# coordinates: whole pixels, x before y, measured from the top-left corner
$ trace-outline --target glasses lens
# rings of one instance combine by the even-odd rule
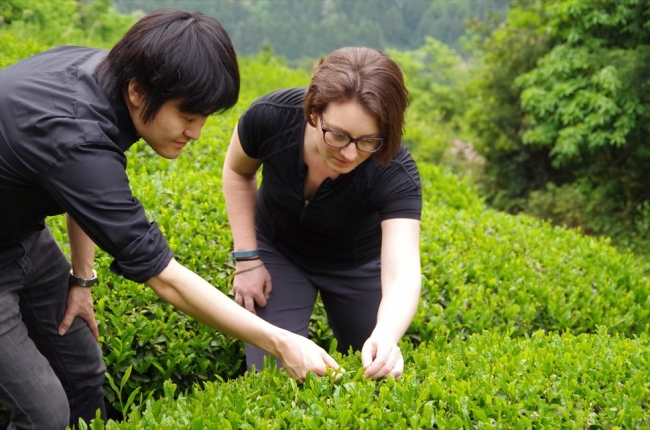
[[[378,150],[381,146],[384,141],[381,139],[362,139],[357,142],[357,146],[360,151],[369,152],[374,152]]]
[[[343,147],[349,144],[350,139],[347,135],[333,131],[327,130],[324,135],[326,142],[330,145],[336,147]]]

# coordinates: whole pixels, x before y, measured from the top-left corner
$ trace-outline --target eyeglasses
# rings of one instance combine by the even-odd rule
[[[347,147],[350,143],[354,143],[356,147],[360,152],[369,153],[377,152],[382,146],[384,142],[384,138],[371,138],[365,137],[357,138],[353,138],[346,134],[339,131],[333,130],[325,127],[323,123],[322,113],[319,113],[323,135],[324,140],[326,144],[332,147],[339,148]]]

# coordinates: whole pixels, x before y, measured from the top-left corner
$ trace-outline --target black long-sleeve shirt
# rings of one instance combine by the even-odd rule
[[[106,51],[81,47],[64,46],[41,53],[0,70],[0,248],[16,245],[33,233],[44,228],[46,216],[68,213],[98,246],[115,258],[110,270],[137,282],[143,282],[160,273],[172,259],[172,252],[156,224],[148,222],[141,203],[132,195],[125,169],[127,161],[124,152],[138,139],[126,103],[109,100],[94,76],[95,67],[107,55]]]

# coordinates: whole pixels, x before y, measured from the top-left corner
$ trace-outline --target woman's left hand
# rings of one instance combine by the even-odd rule
[[[398,378],[402,375],[404,367],[404,360],[400,349],[397,344],[391,341],[386,341],[380,338],[370,337],[365,343],[361,351],[362,357],[362,364],[366,369],[363,376],[376,379],[391,376]]]

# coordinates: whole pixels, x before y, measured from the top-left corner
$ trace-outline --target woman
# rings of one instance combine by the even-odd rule
[[[417,167],[401,140],[408,95],[399,66],[382,52],[364,47],[347,47],[335,51],[317,65],[308,88],[278,90],[257,100],[240,119],[234,131],[224,164],[223,185],[233,237],[236,266],[233,288],[236,302],[270,323],[307,337],[310,315],[319,292],[340,351],[361,350],[365,377],[401,376],[404,365],[398,343],[411,322],[417,307],[421,282],[419,250],[419,222],[421,210],[421,187]],[[246,344],[248,368],[261,368],[265,351]],[[262,165],[263,177],[258,191],[256,173]]]

